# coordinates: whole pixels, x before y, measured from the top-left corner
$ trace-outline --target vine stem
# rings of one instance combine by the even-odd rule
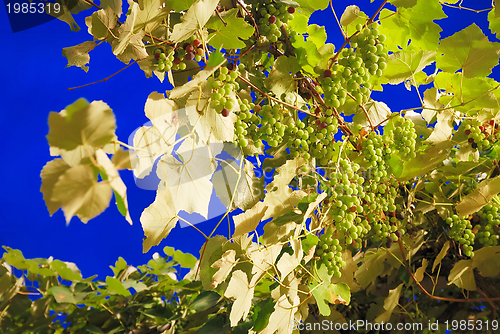
[[[333,13],[339,27],[344,38],[344,40],[347,39],[347,35],[342,26],[339,20],[333,7],[333,0],[330,0],[329,3],[331,9]]]
[[[95,84],[102,82],[105,82],[109,79],[126,69],[132,65],[136,63],[141,60],[146,59],[144,58],[142,59],[135,60],[118,71],[103,79],[93,82],[89,83],[79,86],[67,88],[68,91],[81,88]]]
[[[418,282],[416,278],[412,272],[407,262],[401,238],[398,241],[398,242],[402,257],[406,270],[416,284],[422,291],[426,296],[432,299],[441,301],[458,302],[466,303],[479,302],[487,302],[500,301],[500,297],[492,298],[472,298],[462,299],[450,298],[435,296],[431,294]]]
[[[238,76],[239,79],[247,84],[255,90],[257,91],[268,98],[285,106],[293,109],[307,114],[314,117],[319,118],[319,116],[315,114],[309,112],[305,110],[299,108],[290,104],[273,97],[263,91],[254,85],[248,80],[240,76]]]
[[[252,21],[255,28],[255,31],[258,37],[260,35],[257,23],[256,23],[255,19],[251,13],[248,10],[245,6],[244,3],[241,2],[241,0],[237,0],[237,2],[243,9],[245,11]]]

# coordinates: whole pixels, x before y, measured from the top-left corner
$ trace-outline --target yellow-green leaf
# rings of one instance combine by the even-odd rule
[[[468,27],[441,41],[436,59],[436,64],[438,68],[444,71],[453,73],[461,69],[465,78],[471,78],[489,75],[493,67],[497,65],[499,60],[500,43],[494,42],[489,42],[488,39],[474,22]]]
[[[59,113],[55,112],[51,112],[49,116],[49,133],[47,137],[50,146],[64,149],[70,151],[75,149],[81,145],[88,145],[97,148],[102,148],[113,139],[116,127],[114,114],[107,104],[101,101],[95,101],[90,104],[85,99],[80,99]]]

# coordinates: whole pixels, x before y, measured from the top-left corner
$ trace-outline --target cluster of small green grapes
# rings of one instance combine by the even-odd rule
[[[253,133],[252,140],[259,144],[265,141],[272,147],[277,147],[282,142],[287,126],[283,122],[284,116],[289,113],[278,104],[274,104],[273,106],[269,105],[265,105],[261,107],[254,108],[260,120],[259,122],[261,126],[255,129]]]
[[[363,187],[364,179],[357,173],[359,169],[359,165],[342,158],[338,160],[338,169],[328,174],[328,180],[320,185],[320,190],[327,191],[328,196],[325,200],[323,204],[328,207],[328,212],[332,217],[336,230],[344,235],[346,245],[361,245],[361,239],[369,232],[370,228],[368,222],[359,216],[363,211],[361,200],[365,195]]]
[[[337,277],[341,277],[340,269],[344,267],[346,263],[342,258],[342,252],[343,248],[340,244],[339,239],[334,236],[334,228],[330,227],[326,229],[324,234],[320,235],[318,244],[316,248],[315,254],[316,260],[319,260],[319,263],[323,263],[327,268],[330,275],[334,275]]]
[[[448,235],[461,244],[464,250],[464,254],[469,257],[473,257],[474,255],[473,248],[475,236],[472,230],[472,225],[470,221],[465,217],[460,217],[457,215],[453,215],[447,218],[445,222],[449,227]]]
[[[157,70],[161,72],[169,71],[172,69],[173,65],[174,58],[174,54],[171,49],[170,49],[168,54],[166,54],[164,50],[161,48],[156,48],[154,51],[154,56],[157,61]]]
[[[373,173],[377,173],[377,175],[373,175],[376,182],[382,177],[387,175],[385,164],[386,157],[393,153],[391,148],[394,144],[391,137],[387,136],[388,135],[383,136],[378,134],[374,131],[371,131],[367,136],[362,139],[361,144],[361,150],[364,156],[364,160],[368,163],[368,167],[373,167],[376,169],[369,172]]]
[[[476,234],[476,240],[480,243],[485,246],[496,246],[500,237],[499,234],[500,220],[499,209],[496,205],[488,204],[479,211],[473,215],[471,222],[475,224],[475,229],[479,231]]]
[[[415,151],[415,147],[417,135],[415,131],[414,124],[411,120],[401,117],[397,117],[393,119],[394,129],[387,131],[386,135],[389,137],[393,136],[394,148],[399,151],[402,158],[414,158],[416,155]]]
[[[488,122],[482,123],[474,119],[469,119],[464,122],[465,135],[468,137],[468,141],[473,149],[477,149],[481,151],[486,147],[499,140],[500,138],[500,131],[498,126],[493,119]]]
[[[361,57],[364,65],[371,75],[380,77],[382,75],[382,71],[387,67],[388,53],[383,44],[386,39],[386,35],[379,35],[378,27],[378,23],[374,23],[369,27],[364,30],[362,25],[358,24],[356,28],[360,33],[352,37],[350,42],[351,48],[356,49],[356,53]]]
[[[396,212],[401,212],[400,208],[394,204],[398,195],[399,182],[391,175],[390,177],[383,177],[380,182],[375,182],[367,179],[365,186],[366,195],[363,199],[363,210],[367,213],[366,216],[369,221],[372,222],[373,238],[376,241],[386,240],[388,248],[395,241],[396,241],[406,232],[402,223],[402,216]]]
[[[325,102],[328,106],[336,108],[344,104],[348,91],[360,104],[369,100],[371,86],[370,81],[371,75],[376,76],[381,76],[383,69],[387,67],[388,54],[384,47],[385,35],[379,35],[377,23],[373,23],[369,28],[363,29],[362,25],[358,24],[357,29],[361,32],[351,38],[351,48],[347,48],[342,51],[340,60],[330,69],[325,69],[319,79],[323,89]]]
[[[272,43],[276,43],[281,36],[280,26],[281,28],[282,23],[286,23],[293,18],[293,13],[295,13],[295,7],[289,7],[281,3],[278,3],[271,0],[264,0],[255,7],[256,15],[259,27],[259,31],[261,35],[266,37]]]
[[[286,131],[288,138],[288,146],[293,157],[302,156],[308,160],[311,156],[316,158],[319,165],[327,165],[334,155],[332,143],[334,137],[338,130],[338,120],[333,117],[324,116],[317,118],[308,116],[302,121],[298,121],[288,120],[288,124]]]
[[[227,67],[220,67],[216,73],[216,78],[212,77],[208,78],[208,83],[211,90],[210,99],[211,99],[210,106],[223,116],[227,117],[235,106],[236,100],[231,95],[235,90],[239,90],[239,84],[235,81],[239,75],[238,68],[234,68],[231,72]]]

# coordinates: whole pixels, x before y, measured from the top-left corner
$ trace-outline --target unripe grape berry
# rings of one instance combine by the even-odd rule
[[[333,72],[329,69],[328,69],[326,70],[325,70],[323,74],[324,74],[324,77],[331,77],[332,73]]]
[[[228,117],[230,113],[230,112],[229,110],[225,108],[225,109],[222,110],[221,113],[223,117]]]
[[[274,24],[276,22],[277,18],[273,15],[271,16],[270,16],[268,20],[270,24]]]
[[[194,50],[194,49],[193,45],[187,45],[185,48],[186,52],[193,52]]]
[[[188,52],[184,57],[184,58],[186,61],[193,60],[195,58],[195,54],[192,52]]]
[[[196,38],[193,42],[194,47],[199,47],[201,45],[201,41],[197,39]]]
[[[287,12],[291,14],[295,13],[295,8],[293,7],[288,7],[287,11],[289,11]]]
[[[260,105],[254,105],[256,106],[252,109],[257,113],[260,112],[262,108]]]

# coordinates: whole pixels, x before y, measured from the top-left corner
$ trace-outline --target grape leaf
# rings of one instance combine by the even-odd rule
[[[421,71],[435,60],[436,52],[419,50],[418,52],[411,50],[405,50],[396,52],[390,55],[387,65],[387,67],[384,71],[383,75],[383,79],[388,79],[381,82],[396,85],[411,78],[416,74]]]
[[[225,207],[231,210],[238,208],[245,210],[253,206],[262,198],[264,193],[263,186],[263,180],[256,177],[253,169],[254,167],[252,163],[245,158],[244,165],[241,169],[238,163],[234,160],[226,160],[226,163],[221,163],[222,169],[218,170],[214,175],[213,182],[215,189],[217,195]],[[232,197],[233,199],[232,205],[230,205]],[[242,175],[239,177],[238,173]]]
[[[474,22],[473,24],[449,37],[441,40],[436,59],[436,64],[438,68],[444,71],[453,73],[458,70],[462,70],[463,74],[466,78],[471,78],[490,75],[491,69],[497,65],[499,60],[500,43],[494,42],[489,42],[487,37],[483,34],[480,28]]]
[[[106,283],[110,292],[113,292],[122,296],[126,297],[130,297],[132,296],[130,292],[123,285],[119,280],[113,277],[108,276],[107,278],[106,276]]]
[[[364,12],[360,11],[358,7],[353,5],[347,7],[341,17],[341,23],[347,36],[350,36],[356,32],[356,25],[359,24],[364,25],[369,18]]]
[[[433,273],[436,267],[436,266],[441,264],[441,262],[446,255],[450,247],[450,240],[446,241],[441,250],[435,259],[433,263],[432,270]]]
[[[173,149],[173,145],[178,128],[177,106],[173,101],[166,99],[162,93],[153,92],[149,96],[145,106],[145,114],[151,121],[148,126],[144,126],[138,129],[134,135],[133,140],[133,145],[136,151],[130,151],[131,156],[130,158],[135,177],[143,178],[150,173],[155,162],[158,158],[164,154],[170,154]]]
[[[266,186],[266,193],[263,204],[268,207],[263,218],[261,219],[265,220],[272,217],[277,217],[289,211],[296,206],[301,199],[306,196],[306,192],[302,190],[298,190],[294,191],[288,186],[290,182],[297,174],[298,168],[304,164],[305,160],[301,158],[299,158],[292,160],[288,160],[286,164],[276,169],[277,174],[272,182]]]
[[[247,274],[240,270],[236,270],[232,275],[229,283],[224,294],[225,297],[232,298],[236,298],[231,308],[230,319],[231,325],[232,327],[236,326],[240,319],[245,319],[249,313],[254,293],[254,286],[250,286],[248,281]]]
[[[384,301],[384,306],[385,312],[384,312],[376,317],[374,321],[379,323],[382,322],[387,322],[389,321],[394,310],[399,304],[399,301],[402,289],[404,285],[404,283],[402,283],[397,287],[393,289],[389,290],[389,294],[388,296]]]
[[[195,130],[199,135],[201,140],[206,141],[213,137],[217,140],[223,141],[232,142],[234,138],[234,124],[238,118],[234,112],[231,112],[229,116],[225,117],[218,113],[209,105],[210,97],[210,90],[207,82],[206,81],[201,85],[202,91],[193,91],[187,100],[185,108],[191,125],[195,126]],[[239,103],[236,101],[236,97],[233,91],[230,96],[236,106],[233,111],[239,111]]]
[[[140,221],[146,237],[143,243],[143,251],[144,253],[148,252],[150,248],[160,243],[162,239],[166,238],[170,232],[176,225],[178,220],[177,215],[178,211],[175,207],[174,200],[167,185],[162,184],[158,189],[155,200],[151,205],[144,210],[140,217]]]
[[[214,274],[213,278],[212,287],[215,288],[221,283],[226,280],[226,279],[231,272],[234,267],[237,263],[235,256],[237,251],[230,249],[225,252],[220,259],[219,259],[210,266],[219,270]]]
[[[496,34],[497,39],[499,38],[500,34],[500,19],[498,15],[496,14],[500,12],[500,10],[497,9],[500,8],[500,6],[495,6],[488,14],[489,29],[490,29],[492,33]]]
[[[99,10],[95,12],[90,16],[85,19],[89,34],[93,35],[95,40],[106,40],[108,37],[115,38],[112,33],[112,31],[115,27],[117,22],[117,15],[114,10],[110,7],[102,7],[106,9]]]
[[[212,191],[212,182],[210,181],[217,165],[213,158],[222,151],[222,145],[212,146],[208,146],[201,143],[195,143],[190,136],[181,145],[177,151],[177,154],[182,156],[184,162],[181,162],[172,156],[163,156],[158,164],[157,174],[160,179],[165,180],[175,201],[175,206],[177,210],[183,210],[189,213],[197,212],[207,219],[208,213],[208,208]]]
[[[202,83],[206,81],[208,77],[209,77],[222,65],[222,61],[221,63],[215,66],[211,67],[206,67],[201,71],[196,74],[190,81],[181,86],[176,87],[168,93],[168,97],[173,100],[178,99],[186,95],[196,89]]]
[[[163,250],[166,255],[172,257],[172,259],[178,263],[183,268],[193,268],[197,261],[196,257],[189,253],[185,253],[179,250],[176,250],[172,247],[165,246]]]
[[[65,67],[76,66],[82,68],[86,73],[88,70],[88,66],[86,66],[90,60],[89,52],[92,51],[97,44],[92,41],[87,41],[72,47],[63,48],[63,56],[67,58],[69,64]]]
[[[130,7],[130,12],[124,24],[120,26],[118,30],[119,34],[118,39],[112,42],[113,50],[113,54],[117,56],[125,63],[129,63],[131,59],[135,60],[148,57],[148,55],[143,41],[142,40],[145,35],[145,31],[143,30],[135,31],[136,20],[138,19],[138,14],[140,10],[139,5],[133,1]]]
[[[57,303],[64,303],[77,304],[77,302],[73,293],[68,286],[62,285],[58,285],[60,286],[54,286],[50,287],[47,291],[47,294],[52,295]]]
[[[233,236],[234,237],[250,232],[256,229],[256,228],[264,216],[268,207],[262,202],[257,202],[252,208],[247,210],[239,215],[233,216],[233,220],[235,225],[235,230]]]
[[[438,0],[432,0],[430,1],[417,1],[416,5],[410,8],[400,8],[395,12],[388,9],[383,9],[379,16],[382,24],[379,28],[380,34],[385,34],[387,38],[385,44],[387,49],[394,52],[399,51],[398,46],[405,50],[411,39],[412,48],[425,50],[434,51],[438,48],[439,37],[442,30],[439,25],[432,21],[447,18],[446,14],[443,12],[442,7]]]
[[[106,182],[98,182],[91,167],[87,165],[78,165],[68,169],[60,176],[53,189],[52,200],[61,204],[68,225],[73,216],[77,214],[84,223],[100,214],[108,207],[111,196],[111,186]]]
[[[170,40],[175,43],[183,41],[187,39],[200,29],[203,28],[213,14],[218,4],[219,0],[199,0],[192,5],[191,5],[189,9],[182,17],[182,22],[175,25],[172,32],[170,36]]]
[[[288,253],[284,253],[279,260],[276,266],[281,275],[280,279],[283,283],[283,281],[300,263],[303,257],[302,243],[299,239],[295,239],[290,241],[293,251],[293,256]]]
[[[266,299],[262,300],[254,306],[254,313],[253,317],[254,325],[253,329],[255,332],[259,332],[266,327],[269,323],[269,319],[272,313],[275,309],[275,303],[271,297]]]
[[[329,0],[296,0],[297,3],[304,9],[315,11],[318,10],[323,10],[327,8],[329,4]]]
[[[346,7],[340,19],[340,23],[343,27],[347,26],[356,20],[360,15],[360,10],[358,6],[354,5],[349,5],[351,6]]]
[[[238,17],[239,9],[235,8],[224,12],[221,15],[222,19],[228,24],[226,26],[219,17],[214,16],[207,22],[206,27],[210,30],[215,30],[209,36],[209,43],[216,49],[240,49],[245,47],[245,43],[241,40],[246,40],[253,35],[255,29],[242,18]]]
[[[116,14],[119,18],[123,13],[122,6],[122,0],[101,0],[100,2],[100,6],[104,9],[108,8],[108,7],[112,9]]]
[[[172,7],[175,12],[180,12],[189,9],[190,7],[196,0],[171,0],[169,3]]]
[[[462,198],[462,200],[457,204],[455,208],[460,216],[466,216],[473,213],[478,211],[484,206],[490,202],[492,198],[496,196],[500,191],[500,176],[498,176],[493,178],[485,180],[479,183],[477,187],[473,192]]]
[[[264,81],[265,86],[273,92],[276,96],[280,96],[284,93],[296,90],[296,84],[294,76],[300,69],[299,62],[297,58],[293,57],[282,56],[277,58],[274,64],[275,69]]]
[[[62,206],[59,202],[52,199],[52,195],[53,189],[59,178],[62,175],[71,167],[61,159],[55,159],[48,162],[43,168],[41,174],[42,182],[41,191],[43,195],[47,208],[51,216]]]
[[[213,275],[218,271],[210,266],[224,254],[222,247],[227,241],[225,237],[220,235],[216,235],[208,240],[200,249],[200,255],[199,276],[198,276],[202,283],[205,290],[210,290],[212,285],[212,279]]]
[[[466,112],[475,111],[470,109],[477,108],[499,108],[500,104],[498,98],[495,94],[498,94],[497,90],[500,84],[491,78],[462,78],[461,73],[453,73],[439,72],[435,78],[435,88],[445,90],[448,95],[442,94],[440,98],[441,102],[446,105],[451,102],[451,106],[454,106],[456,110]]]
[[[170,3],[164,0],[139,0],[139,9],[136,20],[134,26],[134,32],[137,32],[143,29],[147,32],[152,32],[156,30],[163,22],[163,21],[168,15],[171,10]]]
[[[391,113],[390,108],[383,102],[371,100],[365,103],[365,108],[369,117],[371,122],[374,126],[387,119]],[[353,120],[356,124],[359,124],[365,127],[371,125],[367,118],[364,112],[358,108],[354,117]]]
[[[450,140],[454,129],[453,124],[454,120],[459,116],[453,109],[447,109],[440,112],[437,116],[437,122],[434,126],[434,129],[430,136],[427,138],[425,142],[430,142],[435,143],[443,141]]]
[[[50,146],[64,149],[70,151],[81,145],[88,145],[97,148],[102,148],[112,140],[116,127],[114,114],[107,104],[101,101],[93,101],[90,105],[85,99],[79,99],[74,103],[66,107],[66,109],[60,112],[51,112],[49,115],[49,133],[47,137]]]
[[[327,39],[327,37],[326,30],[324,26],[320,26],[316,24],[312,24],[310,25],[309,25],[307,30],[308,36],[307,41],[311,41],[315,44],[318,49],[324,45]],[[279,57],[278,59],[282,58],[283,57]]]
[[[268,326],[259,333],[262,334],[285,334],[293,332],[294,316],[297,307],[292,305],[289,301],[286,295],[281,295],[276,302],[274,312],[270,315]]]
[[[110,185],[114,191],[116,200],[117,207],[118,207],[120,212],[132,226],[132,221],[129,212],[128,207],[127,194],[126,192],[127,188],[125,184],[122,180],[116,168],[113,163],[109,158],[104,151],[100,149],[101,150],[96,151],[96,158],[97,162],[105,171],[108,180]],[[121,204],[121,210],[119,204]]]

